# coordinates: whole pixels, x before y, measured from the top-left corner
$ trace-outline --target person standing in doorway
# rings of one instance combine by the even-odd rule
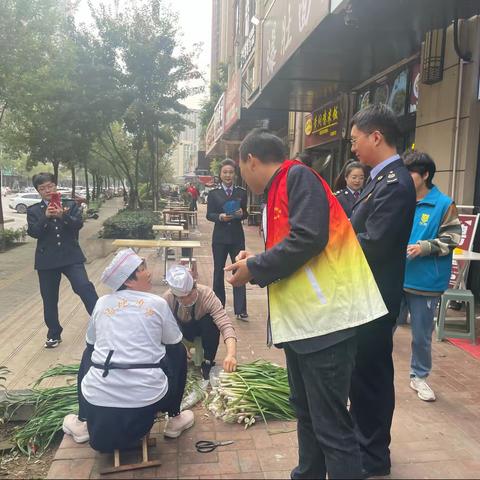
[[[350,392],[351,410],[359,440],[365,477],[389,475],[391,466],[389,445],[391,440],[390,431],[395,403],[394,381],[394,371],[392,355],[393,343],[393,329],[399,310],[402,295],[408,239],[410,235],[416,203],[415,188],[411,176],[397,152],[396,145],[400,132],[396,117],[390,108],[384,105],[373,105],[356,113],[351,120],[351,137],[352,151],[363,165],[371,167],[370,175],[366,185],[352,209],[351,222],[367,259],[388,310],[388,314],[357,329],[358,348]]]
[[[343,173],[345,182],[345,188],[337,190],[335,193],[337,199],[343,208],[348,217],[350,217],[353,205],[359,197],[363,188],[365,180],[365,170],[363,166],[360,162],[352,161],[347,164],[346,165]]]
[[[214,265],[213,290],[224,307],[226,300],[224,278],[224,268],[228,255],[233,263],[239,252],[245,249],[245,239],[242,222],[248,216],[247,209],[247,195],[245,189],[234,185],[235,175],[235,162],[227,158],[220,163],[220,177],[221,183],[219,187],[209,192],[207,203],[207,220],[215,223],[212,239],[212,246]],[[239,320],[248,321],[245,285],[233,288],[234,306],[234,313]]]
[[[285,159],[285,147],[281,139],[266,130],[253,130],[243,141],[240,147],[240,168],[242,176],[255,194],[266,193],[267,203],[264,215],[265,252],[255,255],[246,251],[239,252],[236,263],[225,268],[234,274],[228,281],[234,286],[244,285],[251,280],[261,287],[268,286],[269,319],[267,325],[268,344],[284,349],[287,364],[291,403],[298,420],[297,430],[299,451],[298,465],[291,472],[291,479],[315,479],[328,478],[345,479],[362,478],[362,468],[359,448],[352,420],[347,409],[347,401],[356,349],[355,328],[384,315],[387,311],[378,288],[350,223],[326,182],[315,171],[298,161]]]
[[[452,199],[440,191],[432,182],[436,171],[435,162],[425,153],[415,151],[404,154],[404,162],[414,181],[417,197],[417,204],[413,226],[407,249],[407,258],[404,287],[404,299],[411,318],[412,348],[410,374],[410,387],[417,392],[418,397],[424,401],[436,401],[435,393],[426,381],[432,367],[431,345],[435,314],[441,294],[448,288],[451,272],[453,249],[458,246],[461,240],[461,226],[456,207]]]
[[[45,348],[56,348],[61,341],[62,328],[59,322],[58,313],[59,290],[62,274],[66,276],[70,282],[75,293],[79,295],[89,315],[92,313],[98,298],[95,288],[89,280],[84,266],[85,258],[78,241],[79,231],[83,225],[82,213],[74,201],[69,201],[60,205],[51,201],[51,195],[57,192],[57,187],[54,175],[50,173],[40,173],[33,176],[33,185],[42,198],[41,202],[31,206],[27,210],[28,235],[37,239],[34,267],[38,273],[41,293],[44,309],[44,319],[48,329]]]

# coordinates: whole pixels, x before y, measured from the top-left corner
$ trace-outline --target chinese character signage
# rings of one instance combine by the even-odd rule
[[[205,137],[205,149],[207,156],[209,153],[213,148],[215,144],[215,143],[214,139],[213,116],[207,127]]]
[[[225,94],[224,119],[224,132],[227,132],[240,118],[241,105],[240,86],[240,71],[237,71],[230,80],[227,90]]]
[[[215,142],[220,138],[224,131],[224,94],[222,94],[216,105],[214,110],[213,121],[213,133]]]
[[[328,104],[321,108],[313,112],[306,117],[305,128],[304,147],[308,148],[320,145],[341,138],[341,112],[339,102],[334,102]]]
[[[262,89],[266,85],[298,48],[329,12],[329,0],[275,0],[263,23],[262,46]]]

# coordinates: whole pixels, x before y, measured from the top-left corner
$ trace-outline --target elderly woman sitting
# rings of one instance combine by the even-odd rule
[[[223,362],[224,371],[231,372],[236,369],[236,335],[233,325],[220,301],[211,288],[195,283],[192,276],[187,268],[181,265],[175,265],[167,271],[166,280],[170,289],[163,295],[171,309],[179,327],[185,339],[193,341],[196,336],[201,338],[204,355],[204,359],[201,365],[203,378],[207,380],[215,359],[219,343],[220,332],[226,345],[227,353]]]
[[[139,441],[152,427],[157,412],[168,412],[168,418],[164,432],[165,436],[175,438],[194,424],[194,413],[189,410],[179,412],[185,386],[187,365],[186,348],[181,344],[182,334],[164,299],[151,293],[151,275],[144,260],[129,249],[119,251],[102,276],[102,281],[113,291],[99,299],[92,314],[88,338],[93,346],[93,352],[86,368],[86,375],[80,380],[81,389],[79,401],[84,408],[89,435],[84,433],[81,439],[85,441],[89,436],[91,448],[104,452],[127,448]],[[65,432],[78,438],[78,430],[85,430],[85,424],[74,415],[70,415],[65,418],[63,427]]]

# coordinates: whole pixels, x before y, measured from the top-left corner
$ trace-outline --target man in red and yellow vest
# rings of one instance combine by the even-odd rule
[[[377,286],[355,234],[342,208],[326,183],[315,171],[300,162],[285,159],[285,147],[279,138],[265,130],[253,130],[243,141],[240,147],[240,168],[242,176],[255,194],[266,192],[268,197],[264,220],[266,252],[256,255],[241,251],[234,264],[225,269],[234,273],[229,282],[236,287],[251,281],[263,287],[268,285],[269,314],[268,341],[285,350],[291,393],[291,401],[298,419],[299,462],[292,472],[292,478],[343,478],[362,478],[362,468],[359,448],[351,418],[346,406],[356,350],[355,326],[364,324],[384,315],[387,311]]]

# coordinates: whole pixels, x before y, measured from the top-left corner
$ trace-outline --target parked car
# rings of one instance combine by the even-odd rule
[[[27,207],[28,207],[37,203],[41,200],[41,196],[37,193],[22,193],[17,195],[10,199],[9,206],[11,209],[15,210],[19,213],[24,214],[27,212]]]

